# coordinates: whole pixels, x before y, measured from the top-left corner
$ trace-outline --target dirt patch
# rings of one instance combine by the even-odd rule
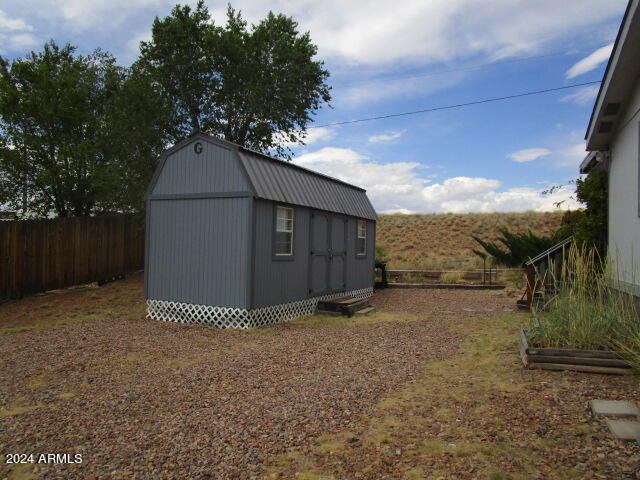
[[[142,271],[128,276],[122,280],[98,287],[95,283],[63,289],[55,290],[0,304],[0,334],[13,333],[32,330],[53,328],[57,326],[96,320],[123,315],[135,314],[144,315],[144,302],[142,298],[142,288],[143,276]]]

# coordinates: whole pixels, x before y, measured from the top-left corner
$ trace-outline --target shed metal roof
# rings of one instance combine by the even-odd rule
[[[372,220],[377,220],[377,216],[366,194],[365,190],[333,178],[291,163],[263,155],[241,147],[237,151],[257,197],[275,201],[299,205]]]

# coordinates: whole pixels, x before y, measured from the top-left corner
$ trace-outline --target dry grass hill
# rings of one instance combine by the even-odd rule
[[[537,212],[517,213],[422,214],[405,215],[401,214],[381,214],[377,229],[377,245],[383,245],[387,252],[388,268],[395,269],[467,269],[481,267],[481,260],[471,251],[479,245],[469,236],[473,234],[483,239],[495,241],[500,235],[498,227],[506,227],[513,232],[521,232],[530,229],[536,234],[547,235],[553,233],[560,223],[562,216],[562,212],[541,213]]]

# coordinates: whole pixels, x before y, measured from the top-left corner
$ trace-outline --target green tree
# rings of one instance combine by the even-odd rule
[[[96,181],[99,189],[99,201],[95,213],[122,212],[138,213],[144,211],[144,196],[161,154],[166,149],[170,139],[176,136],[172,126],[172,108],[156,89],[152,81],[144,72],[133,68],[123,70],[117,93],[109,98],[106,107],[105,136],[107,140],[103,152],[109,166]]]
[[[602,255],[606,249],[608,233],[608,177],[605,171],[594,169],[585,177],[576,180],[576,199],[585,205],[584,209],[566,212],[563,217],[557,236],[565,238],[572,235],[577,243],[594,245]]]
[[[290,17],[269,13],[266,18],[249,28],[239,13],[228,6],[226,24],[219,27],[212,22],[207,8],[202,0],[193,8],[176,4],[169,17],[154,19],[151,41],[141,43],[141,53],[136,65],[154,79],[173,106],[175,127],[178,136],[187,136],[196,132],[206,132],[259,151],[274,150],[278,156],[289,157],[290,149],[282,145],[288,141],[302,141],[312,115],[326,102],[330,101],[330,87],[326,84],[329,74],[321,61],[314,60],[317,50],[308,33],[301,34],[295,21]]]
[[[54,213],[60,216],[86,216],[97,212],[132,211],[141,207],[140,189],[136,182],[149,177],[157,160],[158,152],[164,147],[163,132],[167,110],[159,94],[154,94],[153,85],[144,77],[117,66],[113,57],[99,49],[88,55],[76,55],[74,46],[68,45],[60,47],[50,40],[40,52],[32,52],[24,58],[8,62],[0,57],[0,201],[28,216],[46,216]]]
[[[555,235],[548,237],[540,236],[536,235],[530,231],[514,234],[504,227],[499,229],[503,236],[497,240],[501,245],[495,242],[485,241],[474,235],[470,235],[485,251],[474,250],[474,253],[483,259],[487,258],[487,255],[492,256],[497,263],[509,267],[521,267],[526,261],[553,246],[558,242],[558,237]]]

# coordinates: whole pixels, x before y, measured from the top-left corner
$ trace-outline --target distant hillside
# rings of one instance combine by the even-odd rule
[[[506,227],[513,232],[521,232],[530,229],[537,234],[547,235],[553,233],[560,223],[563,212],[540,213],[536,212],[518,213],[425,214],[404,215],[400,214],[381,214],[377,229],[377,242],[387,247],[388,268],[397,269],[466,269],[481,266],[481,260],[474,255],[472,249],[479,247],[469,235],[473,234],[483,239],[495,241],[499,235],[498,227]]]

